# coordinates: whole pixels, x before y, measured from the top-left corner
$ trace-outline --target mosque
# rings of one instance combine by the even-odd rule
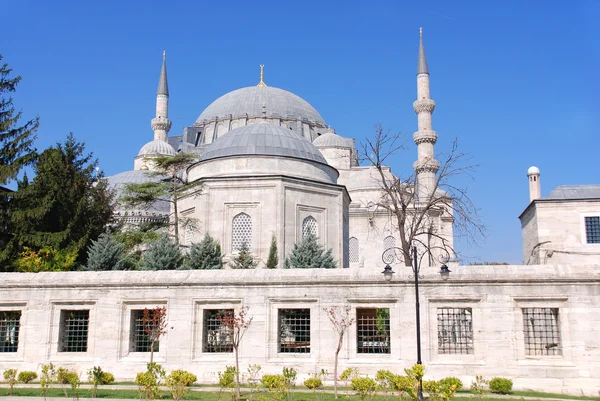
[[[528,172],[531,200],[521,217],[526,265],[462,266],[448,254],[449,275],[440,275],[440,258],[424,259],[417,275],[401,262],[381,259],[386,250],[398,246],[397,228],[385,211],[373,206],[382,203],[382,183],[396,180],[390,169],[359,165],[355,140],[338,135],[308,102],[287,91],[266,85],[262,68],[259,84],[229,92],[211,103],[181,135],[170,137],[169,96],[166,62],[164,55],[156,101],[156,116],[151,122],[155,138],[141,147],[130,170],[108,178],[117,191],[125,184],[151,181],[154,157],[194,152],[199,158],[184,171],[188,180],[201,183],[200,189],[179,199],[178,212],[199,222],[198,230],[181,230],[180,243],[190,245],[208,233],[220,242],[226,260],[247,243],[260,263],[257,269],[14,273],[0,273],[0,366],[40,372],[41,365],[48,362],[74,370],[83,378],[93,365],[113,373],[118,381],[132,381],[150,359],[150,343],[140,320],[145,308],[167,307],[167,330],[157,345],[153,358],[167,370],[184,369],[197,375],[200,383],[218,383],[217,373],[236,363],[230,338],[216,317],[219,312],[246,309],[253,319],[240,345],[240,368],[243,373],[251,365],[261,365],[263,373],[280,373],[283,366],[296,368],[300,382],[325,368],[330,383],[338,337],[328,318],[328,309],[347,309],[354,322],[344,338],[339,357],[339,370],[353,367],[372,378],[380,368],[399,373],[419,358],[427,368],[426,380],[456,376],[468,386],[476,376],[512,378],[515,388],[594,396],[600,391],[600,188],[596,186],[558,187],[546,198],[540,197],[540,170],[532,167]],[[435,102],[430,98],[429,72],[421,35],[418,57],[415,143],[418,149],[414,169],[417,180],[411,194],[419,200],[445,195],[434,185],[440,165],[433,150],[438,136],[431,125]],[[312,232],[334,256],[338,269],[283,269],[281,263],[300,239]],[[427,217],[439,248],[453,246],[453,210],[449,208],[432,211]],[[145,210],[118,210],[119,217],[131,223],[165,218],[172,212],[165,201]],[[272,236],[278,241],[280,266],[276,269],[264,269]],[[389,263],[394,271],[381,271]]]

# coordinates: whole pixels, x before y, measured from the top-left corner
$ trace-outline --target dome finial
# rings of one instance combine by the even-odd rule
[[[163,50],[163,61],[166,60],[166,50]]]
[[[144,155],[142,161],[143,163],[141,167],[140,166],[140,170],[149,170],[149,169],[146,163],[147,161],[147,156],[146,158],[147,152],[148,151],[144,150]]]
[[[422,38],[423,34],[423,29],[424,28],[420,27],[420,35]]]
[[[262,87],[266,87],[266,85],[264,82],[264,64],[261,64],[260,67],[260,81],[258,85],[256,86]]]

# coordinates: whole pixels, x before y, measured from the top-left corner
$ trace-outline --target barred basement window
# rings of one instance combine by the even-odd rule
[[[474,350],[473,345],[472,308],[437,308],[438,354],[473,354]]]
[[[359,249],[359,241],[356,237],[351,237],[349,240],[349,262],[352,263],[358,263],[360,258]]]
[[[390,354],[390,314],[388,308],[356,308],[357,318],[357,353],[362,354]]]
[[[144,310],[131,310],[131,331],[130,352],[150,352],[152,343],[149,334],[147,334],[143,322]],[[154,352],[159,352],[159,341],[155,341],[154,346]],[[153,312],[151,309],[149,312],[151,318]]]
[[[232,336],[231,329],[223,326],[219,319],[219,315],[223,316],[226,314],[233,314],[233,309],[223,309],[219,310],[204,310],[203,337],[203,352],[212,353],[228,353],[233,352]]]
[[[280,353],[310,353],[310,309],[280,309],[278,312],[278,341]]]
[[[592,217],[585,217],[586,240],[588,244],[600,244],[600,217],[596,216]]]
[[[307,216],[309,217],[304,218],[302,225],[302,238],[304,239],[310,234],[314,236],[318,236],[318,227],[316,219],[311,216]]]
[[[7,352],[17,352],[19,336],[20,325],[21,311],[4,311],[0,313],[0,353]]]
[[[526,355],[538,356],[539,355],[562,355],[562,351],[559,327],[559,308],[523,308],[524,333],[525,351]]]
[[[58,352],[87,352],[89,318],[89,310],[61,310],[60,320],[59,345]]]
[[[248,214],[244,213],[240,213],[233,217],[232,224],[232,252],[238,251],[242,246],[244,244],[250,248],[251,248],[252,244],[252,222],[251,218]]]
[[[389,249],[395,247],[395,238],[392,236],[388,236],[384,238],[383,242],[383,246],[384,250],[383,259],[386,264],[393,263],[395,260],[395,252],[385,252]]]

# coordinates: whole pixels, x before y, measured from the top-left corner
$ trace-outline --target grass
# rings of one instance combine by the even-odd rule
[[[190,391],[184,398],[184,400],[221,401],[231,401],[231,393],[227,392],[199,391]],[[140,399],[139,394],[137,390],[110,390],[99,387],[96,398],[103,399],[111,398],[118,399]],[[517,396],[542,398],[558,398],[578,400],[585,400],[600,401],[600,397],[583,397],[528,391],[515,391],[510,395]],[[317,394],[310,392],[294,392],[293,401],[334,401],[335,399],[332,393]],[[264,392],[251,394],[248,392],[243,392],[241,398],[251,401],[276,401],[269,393]],[[35,387],[33,388],[15,388],[13,391],[13,396],[35,396],[41,398],[41,388]],[[67,392],[68,398],[72,398],[71,388],[51,388],[47,390],[46,398],[65,398],[65,391]],[[355,395],[347,397],[345,391],[341,391],[339,396],[338,401],[360,401],[359,397]],[[477,398],[464,396],[469,393],[460,393],[453,401],[475,401]],[[393,396],[385,397],[383,396],[375,396],[372,401],[397,401],[399,397]],[[79,389],[78,394],[80,398],[92,398],[91,389]],[[515,398],[504,397],[500,398],[490,398],[484,397],[483,401],[494,401],[509,400],[514,401]],[[165,391],[161,391],[158,400],[168,400],[172,399],[171,395]],[[0,396],[9,395],[9,388],[2,388],[0,391]]]

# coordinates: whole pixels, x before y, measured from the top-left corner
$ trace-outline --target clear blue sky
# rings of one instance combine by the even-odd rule
[[[600,129],[600,78],[600,0],[494,1],[209,1],[21,1],[3,2],[0,8],[3,26],[0,47],[5,60],[23,79],[14,100],[27,117],[41,116],[38,147],[45,148],[73,132],[98,158],[107,176],[133,168],[133,158],[143,144],[154,137],[149,123],[154,114],[155,96],[163,48],[168,52],[171,134],[179,134],[216,98],[232,90],[258,83],[259,64],[266,64],[265,83],[294,92],[311,103],[339,134],[361,140],[372,133],[376,121],[397,132],[412,133],[417,125],[412,103],[416,98],[416,70],[419,27],[423,27],[432,85],[432,97],[437,103],[432,127],[439,132],[438,151],[444,151],[455,137],[480,166],[473,181],[466,182],[488,228],[488,236],[478,248],[459,243],[460,252],[477,260],[523,262],[519,216],[528,203],[527,168],[532,165],[540,167],[543,196],[558,185],[599,183]],[[413,143],[407,151],[398,155],[391,167],[400,176],[408,172],[417,154]]]

